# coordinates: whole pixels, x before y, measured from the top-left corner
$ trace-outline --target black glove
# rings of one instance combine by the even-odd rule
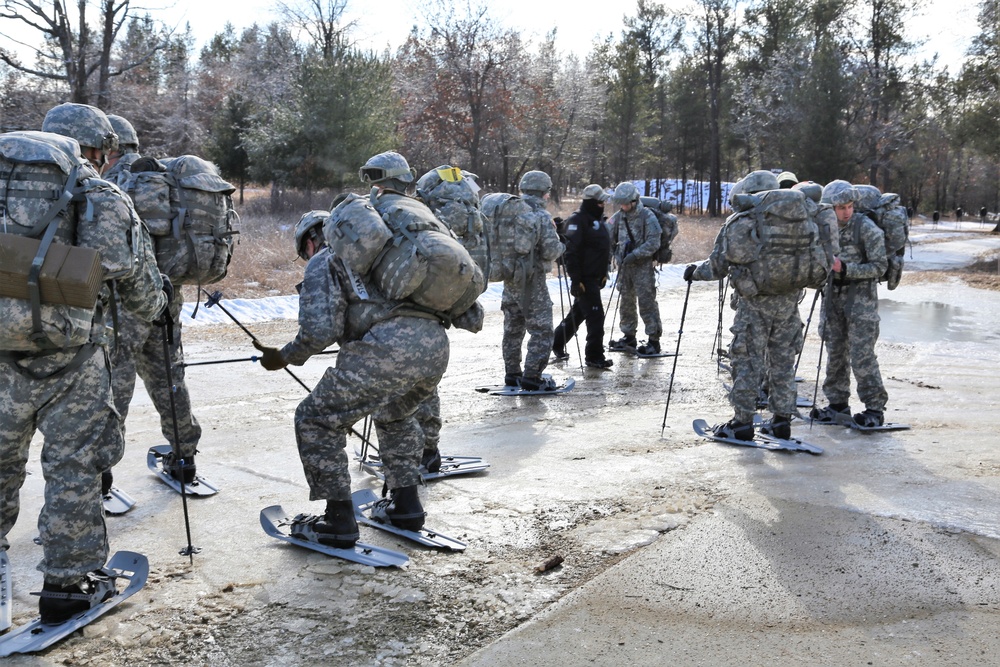
[[[174,286],[167,275],[161,273],[162,285],[162,290],[166,298],[166,304],[162,310],[153,321],[154,325],[162,327],[168,324],[168,322],[172,322],[170,311],[170,305],[174,296]]]
[[[260,363],[266,370],[273,371],[280,370],[286,367],[287,363],[284,359],[280,351],[276,348],[263,346],[258,340],[251,341],[256,349],[261,350]]]
[[[571,296],[578,298],[579,297],[586,292],[584,284],[581,282],[575,281],[571,284],[570,291]]]
[[[696,265],[692,264],[686,267],[684,272],[683,277],[685,281],[690,282],[693,280],[693,276],[696,270]]]

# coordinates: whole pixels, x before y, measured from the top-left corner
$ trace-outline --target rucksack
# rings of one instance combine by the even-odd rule
[[[408,300],[423,308],[450,318],[461,314],[470,308],[482,292],[485,282],[481,270],[466,250],[454,237],[448,228],[433,215],[428,208],[415,199],[396,194],[366,197],[351,193],[335,207],[323,227],[325,241],[348,270],[358,276],[369,276],[389,300]]]
[[[660,245],[653,259],[660,264],[668,263],[672,257],[671,243],[678,233],[677,217],[661,208],[664,204],[656,197],[640,197],[640,202],[654,213],[661,227]]]
[[[438,219],[444,222],[477,264],[485,276],[489,269],[489,248],[479,204],[479,194],[480,188],[475,181],[476,175],[454,167],[443,166],[429,172],[419,179],[416,189],[416,194]]]
[[[515,280],[521,282],[525,281],[533,271],[534,253],[538,235],[535,212],[524,200],[517,196],[506,193],[492,193],[481,200],[481,209],[486,228],[490,258],[489,282]]]
[[[909,232],[909,219],[905,208],[900,203],[900,195],[893,193],[886,193],[881,195],[871,208],[861,211],[877,224],[884,234],[884,242],[888,264],[887,269],[881,280],[885,281],[889,290],[894,290],[900,282],[904,266],[905,250]],[[860,228],[855,227],[855,244],[863,250],[860,240]]]
[[[723,236],[723,253],[731,265],[730,274],[735,288],[744,296],[783,294],[807,287],[819,288],[824,284],[832,264],[832,252],[824,238],[816,218],[820,211],[814,202],[798,190],[780,189],[734,197],[736,212],[726,221]]]
[[[143,157],[132,165],[132,173],[124,188],[131,197],[138,213],[147,226],[153,239],[158,268],[176,285],[214,283],[225,277],[232,255],[238,217],[233,207],[231,195],[236,188],[222,178],[213,164],[191,154],[160,161]]]
[[[82,156],[77,141],[60,135],[29,131],[0,134],[0,217],[0,313],[0,350],[32,352],[81,346],[91,341],[94,326],[104,327],[100,293],[106,280],[129,276],[133,272],[138,251],[139,221],[124,195],[115,185],[102,180]]]

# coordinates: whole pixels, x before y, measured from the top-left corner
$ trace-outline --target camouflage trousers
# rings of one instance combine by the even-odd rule
[[[537,268],[526,282],[523,293],[513,281],[505,282],[501,302],[501,309],[504,314],[504,328],[502,340],[502,351],[506,374],[520,373],[522,369],[522,345],[526,331],[529,336],[523,368],[524,377],[538,377],[546,369],[552,348],[553,331],[552,301],[549,294],[545,273]]]
[[[347,434],[355,423],[369,415],[373,418],[389,489],[418,485],[421,479],[419,468],[425,438],[414,415],[420,405],[432,396],[447,367],[449,356],[449,343],[445,329],[438,321],[417,317],[404,316],[390,319],[373,326],[361,340],[346,342],[340,348],[335,367],[329,368],[310,395],[300,403],[295,412],[295,431],[298,448],[312,500],[350,500],[351,484],[345,447]]]
[[[435,387],[432,395],[420,403],[414,415],[423,434],[423,450],[438,450],[442,420],[440,414],[440,399],[437,387]]]
[[[137,375],[142,378],[146,390],[160,417],[161,433],[168,443],[174,444],[174,430],[173,415],[176,411],[180,450],[184,457],[194,456],[201,436],[201,427],[192,413],[190,397],[185,381],[184,358],[181,337],[180,311],[183,305],[183,296],[179,287],[169,307],[173,321],[173,343],[169,347],[169,360],[173,385],[174,412],[171,408],[171,391],[167,381],[163,334],[162,328],[140,319],[119,307],[118,341],[112,354],[112,383],[115,405],[121,417],[121,428],[124,436],[126,419],[134,392]]]
[[[661,338],[662,328],[658,304],[656,300],[655,270],[651,260],[642,260],[633,264],[619,268],[617,282],[620,293],[620,328],[623,334],[634,337],[637,333],[639,316],[641,316],[647,338]]]
[[[823,387],[824,394],[830,403],[848,404],[850,400],[850,376],[852,369],[856,380],[858,396],[867,409],[883,411],[888,400],[888,396],[883,383],[875,350],[875,345],[879,336],[880,317],[878,311],[877,283],[872,280],[831,288],[829,298],[824,300],[821,312],[820,332],[827,350],[827,371]]]
[[[108,556],[108,545],[101,495],[100,473],[119,461],[124,451],[117,416],[112,402],[109,361],[105,348],[99,347],[79,367],[63,374],[39,380],[17,371],[14,362],[0,361],[0,535],[0,550],[10,547],[6,537],[16,522],[19,512],[19,492],[25,480],[30,443],[36,430],[44,435],[40,460],[45,483],[44,503],[38,519],[39,535],[43,550],[43,559],[38,567],[49,583],[67,585],[76,581],[84,574],[104,566]],[[17,363],[19,367],[37,376],[49,375],[65,367],[74,356],[74,351],[64,351],[48,356],[31,358]]]
[[[736,420],[744,423],[752,421],[761,384],[765,377],[769,380],[768,409],[775,415],[792,415],[796,413],[797,393],[794,376],[795,359],[803,341],[803,325],[798,309],[799,291],[784,295],[761,295],[753,297],[740,297],[731,331],[734,335],[730,345],[730,353],[733,385],[730,394],[730,401],[734,409]]]

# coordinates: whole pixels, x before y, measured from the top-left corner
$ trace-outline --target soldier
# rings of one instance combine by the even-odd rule
[[[30,441],[36,429],[44,434],[41,457],[46,499],[37,524],[44,555],[39,567],[45,577],[39,604],[42,623],[60,623],[102,601],[113,592],[106,577],[92,574],[108,560],[108,541],[101,500],[100,473],[122,457],[123,443],[112,401],[108,344],[110,338],[104,315],[111,299],[107,289],[103,289],[80,343],[68,345],[66,339],[30,336],[30,344],[6,344],[0,355],[0,533],[0,550],[10,547],[6,537],[18,516],[20,488],[24,481]],[[78,163],[80,183],[89,201],[68,206],[78,208],[79,225],[73,216],[55,217],[57,243],[84,245],[100,251],[105,278],[113,278],[123,306],[140,318],[161,317],[169,300],[170,284],[162,281],[153,257],[152,246],[127,197],[111,184],[99,179],[98,172],[118,140],[104,112],[88,105],[62,104],[48,111],[41,130],[70,137],[79,143],[80,152],[70,158]],[[25,210],[7,209],[10,220],[28,222]],[[7,206],[22,206],[9,193]],[[4,312],[5,324],[13,320],[13,312]]]
[[[501,304],[504,315],[504,329],[502,341],[502,351],[505,367],[505,384],[531,391],[556,389],[550,378],[543,379],[542,374],[548,362],[553,339],[552,304],[546,280],[550,264],[562,254],[564,247],[559,240],[555,224],[546,208],[546,200],[552,186],[551,178],[545,172],[535,170],[524,173],[519,183],[519,190],[523,200],[532,210],[534,217],[532,221],[536,234],[532,263],[524,281],[512,280],[504,281]],[[529,338],[522,372],[522,345],[526,331]]]
[[[611,349],[633,348],[640,354],[658,354],[661,350],[659,340],[663,331],[656,296],[654,257],[660,247],[661,227],[654,213],[643,206],[636,186],[629,182],[622,182],[616,188],[611,202],[619,209],[611,218],[612,241],[613,251],[619,269],[617,281],[620,291],[620,328],[624,336],[610,344]],[[637,345],[636,336],[639,314],[642,319],[648,341],[641,346]]]
[[[777,176],[779,188],[786,189],[790,189],[799,182],[797,176],[793,173],[789,171],[784,171]]]
[[[553,352],[557,360],[566,358],[565,345],[575,334],[581,322],[586,321],[587,331],[585,357],[587,366],[598,368],[610,368],[614,363],[605,357],[603,340],[605,315],[601,298],[601,290],[607,282],[610,259],[610,235],[603,221],[604,203],[608,198],[600,184],[590,184],[584,190],[580,208],[565,221],[566,237],[565,265],[570,282],[570,292],[575,298],[570,313],[554,331]]]
[[[389,300],[369,277],[356,275],[328,248],[317,249],[312,241],[305,241],[304,252],[312,252],[300,290],[299,329],[295,339],[279,350],[254,343],[262,352],[261,364],[268,370],[278,370],[290,363],[299,365],[331,344],[341,343],[335,366],[329,370],[295,412],[296,439],[312,500],[326,500],[325,514],[317,521],[298,522],[290,530],[301,535],[311,526],[319,542],[341,548],[351,548],[359,536],[351,498],[351,483],[345,449],[347,432],[355,422],[370,414],[374,420],[391,500],[379,509],[394,526],[417,531],[423,526],[425,514],[417,491],[422,477],[419,469],[424,438],[414,414],[420,404],[432,396],[447,367],[450,349],[446,331],[440,319],[404,300]],[[362,180],[373,185],[373,195],[383,198],[401,197],[414,176],[402,155],[390,151],[371,157],[360,170]],[[336,199],[333,214],[345,203],[343,197]]]
[[[856,189],[847,181],[835,180],[824,187],[822,201],[833,206],[839,226],[840,255],[834,259],[832,284],[821,308],[821,333],[827,349],[827,373],[822,389],[830,404],[822,409],[812,408],[811,417],[821,422],[833,422],[851,418],[849,403],[851,370],[855,376],[858,394],[867,409],[853,416],[854,422],[863,427],[881,426],[884,422],[884,411],[888,398],[881,376],[874,348],[879,335],[879,323],[877,282],[886,271],[888,264],[882,230],[865,215],[854,211],[854,204],[858,197]]]
[[[172,320],[173,334],[165,355],[162,330],[126,312],[119,311],[117,341],[112,353],[112,380],[115,406],[120,416],[120,423],[123,436],[137,375],[142,378],[146,390],[160,417],[161,434],[172,445],[171,450],[164,458],[164,470],[177,480],[190,485],[196,478],[195,456],[202,432],[201,427],[192,412],[190,394],[186,385],[180,314],[185,299],[179,287],[174,292],[168,311]],[[133,126],[124,118],[112,115],[108,117],[120,138],[119,148],[111,152],[103,174],[105,178],[124,188],[131,177],[130,167],[140,160],[139,143]],[[102,473],[102,493],[107,496],[113,483],[112,470]],[[180,461],[176,460],[174,445],[174,422],[175,416],[179,441]],[[167,382],[166,367],[170,363],[172,385]]]
[[[760,385],[766,377],[769,381],[768,406],[773,415],[768,431],[778,438],[787,439],[791,437],[790,420],[796,409],[797,398],[794,377],[795,356],[802,343],[803,325],[797,308],[803,293],[801,288],[771,289],[765,294],[746,288],[746,283],[733,279],[736,292],[733,299],[736,312],[732,328],[733,338],[730,344],[730,354],[733,385],[729,397],[735,413],[733,418],[715,431],[719,435],[746,441],[753,440],[754,432],[753,422]],[[749,236],[727,235],[727,226],[738,218],[734,214],[720,231],[709,258],[699,265],[689,265],[684,272],[684,280],[718,280],[738,270],[727,258],[727,243],[737,237],[754,244],[757,240]],[[760,170],[751,173],[735,185],[730,196],[731,202],[735,196],[778,189],[778,179],[769,171]],[[788,255],[788,261],[799,261],[800,257]],[[764,245],[759,253],[772,252]]]

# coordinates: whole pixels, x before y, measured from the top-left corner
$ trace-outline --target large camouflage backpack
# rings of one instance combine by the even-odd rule
[[[476,182],[477,175],[449,165],[443,165],[424,174],[417,182],[416,195],[435,215],[438,219],[445,223],[481,269],[485,277],[489,270],[489,248],[479,204],[480,187]]]
[[[668,263],[672,257],[671,243],[678,233],[677,217],[671,213],[672,203],[668,201],[662,201],[654,197],[640,197],[641,204],[653,212],[661,227],[660,245],[653,259],[660,264]]]
[[[887,270],[880,280],[884,280],[889,290],[894,290],[900,282],[904,267],[905,251],[909,230],[909,218],[898,194],[892,193],[882,194],[877,187],[869,185],[856,185],[859,196],[856,206],[857,210],[873,220],[884,233],[884,242],[888,264]],[[863,248],[860,241],[860,229],[856,227],[856,246]]]
[[[739,194],[732,197],[735,213],[726,221],[723,238],[725,258],[731,263],[730,275],[734,286],[742,296],[783,294],[807,287],[818,288],[824,284],[832,264],[828,215],[821,224],[816,221],[820,211],[814,202],[800,191],[787,189],[778,189],[751,194]]]
[[[139,215],[146,224],[153,239],[158,267],[175,284],[210,284],[225,278],[232,255],[238,217],[233,207],[231,195],[236,188],[222,178],[213,164],[192,154],[160,161],[146,157],[134,162],[125,189],[132,198]]]
[[[102,180],[81,154],[77,141],[61,135],[31,131],[0,134],[0,208],[3,221],[0,234],[0,350],[30,352],[77,347],[93,341],[103,332],[102,288],[106,280],[131,276],[136,262],[139,221],[124,194],[114,185]]]
[[[446,226],[441,222],[419,201],[403,195],[388,193],[377,196],[373,193],[369,198],[352,193],[335,206],[323,227],[324,238],[334,254],[354,276],[369,277],[389,300],[406,300],[449,319],[460,315],[470,308],[483,291],[485,281],[480,268]]]
[[[490,252],[490,269],[487,281],[492,282],[513,280],[524,282],[532,273],[534,261],[534,252],[538,237],[537,216],[530,206],[520,197],[506,193],[494,193],[484,197],[481,202],[481,206]]]

